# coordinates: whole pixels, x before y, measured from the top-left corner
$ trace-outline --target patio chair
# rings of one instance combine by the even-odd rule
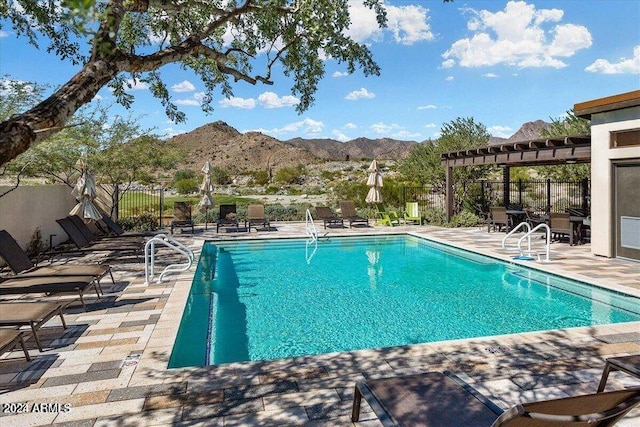
[[[341,211],[341,215],[343,219],[349,221],[349,228],[353,227],[353,224],[365,224],[368,228],[368,217],[362,217],[357,214],[354,201],[340,201],[339,203]]]
[[[495,232],[496,230],[500,231],[503,226],[507,232],[510,229],[508,216],[506,207],[490,207],[490,217],[488,225],[488,233],[492,227]]]
[[[237,232],[239,228],[239,221],[237,215],[237,208],[235,204],[221,204],[219,207],[219,216],[216,222],[216,232],[220,232],[219,231],[220,226],[235,226]]]
[[[352,411],[352,421],[359,421],[361,398],[365,398],[383,426],[438,427],[477,426],[510,427],[527,426],[545,427],[582,426],[611,426],[640,402],[640,388],[593,394],[543,401],[519,404],[504,412],[495,404],[452,373],[427,372],[422,374],[369,380],[357,383],[355,390]]]
[[[486,210],[484,205],[480,203],[476,203],[475,206],[477,213],[477,214],[480,218],[480,221],[478,222],[478,226],[480,230],[484,228],[484,226],[488,226],[490,222],[490,212]]]
[[[0,328],[0,354],[3,354],[14,349],[18,345],[20,345],[24,353],[25,357],[27,361],[31,361],[31,358],[25,345],[22,332],[16,329]]]
[[[149,234],[143,233],[127,232],[116,222],[108,215],[104,212],[101,211],[102,217],[101,219],[97,221],[97,224],[103,228],[106,234],[110,234],[118,236],[145,237]]]
[[[69,218],[80,232],[89,242],[100,241],[134,242],[137,244],[144,245],[144,240],[139,236],[131,236],[121,235],[115,236],[105,235],[101,235],[96,231],[97,227],[91,228],[89,224],[85,223],[83,219],[76,215],[70,215]]]
[[[530,228],[534,228],[539,225],[547,222],[546,218],[540,215],[535,213],[530,209],[524,209],[526,215],[526,219],[527,223],[532,227]]]
[[[99,298],[102,291],[100,285],[94,276],[54,276],[50,277],[31,277],[9,278],[0,278],[0,296],[4,295],[54,293],[78,293],[79,298],[84,310],[86,311],[86,305],[84,299],[84,295],[89,289],[93,288]]]
[[[55,265],[42,266],[36,267],[26,253],[22,249],[11,235],[5,230],[0,230],[0,257],[2,257],[16,276],[14,277],[37,277],[60,276],[93,276],[99,282],[108,272],[113,283],[115,282],[110,265],[103,264]]]
[[[190,228],[192,233],[194,232],[194,223],[192,219],[192,204],[189,202],[174,202],[174,217],[171,223],[171,234],[173,234],[174,228],[179,228],[182,230],[185,228]]]
[[[573,246],[574,241],[573,236],[574,235],[570,217],[570,213],[551,212],[549,215],[549,226],[551,230],[552,240],[556,240],[560,241],[563,235],[568,237],[570,246]]]
[[[39,351],[43,352],[43,348],[37,332],[45,323],[55,316],[59,315],[64,329],[68,328],[63,315],[63,309],[66,304],[62,304],[57,302],[10,302],[0,303],[0,326],[4,327],[9,326],[30,326],[31,331]]]
[[[409,221],[422,225],[423,219],[419,211],[418,202],[406,202],[405,206],[405,210],[403,213],[405,223]]]
[[[323,221],[324,229],[328,227],[340,227],[340,228],[344,227],[344,223],[343,219],[335,214],[330,207],[319,206],[315,208],[316,210],[317,217]]]
[[[120,241],[101,241],[93,242],[89,241],[75,225],[69,217],[56,219],[56,221],[66,233],[71,241],[75,246],[75,248],[66,250],[55,249],[48,254],[53,255],[60,253],[75,252],[109,252],[130,253],[138,255],[144,250],[144,242]]]
[[[247,229],[249,233],[252,226],[260,225],[268,231],[270,231],[270,220],[265,215],[264,209],[264,205],[260,204],[249,204],[247,210]],[[257,232],[258,228],[255,227]]]
[[[376,221],[376,225],[388,225],[392,227],[395,225],[400,225],[400,217],[396,211],[387,211],[383,203],[376,204],[377,215],[379,219]]]

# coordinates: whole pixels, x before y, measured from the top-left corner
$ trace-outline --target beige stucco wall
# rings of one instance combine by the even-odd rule
[[[610,257],[614,257],[614,231],[612,227],[613,203],[613,172],[612,163],[617,160],[630,159],[640,159],[640,147],[610,148],[610,131],[640,128],[640,107],[633,107],[605,113],[593,114],[591,118],[591,214],[592,218],[591,225],[592,232],[591,241],[592,254]]]
[[[0,198],[0,229],[5,229],[14,237],[23,248],[27,246],[36,228],[40,227],[43,240],[48,247],[50,234],[56,234],[53,239],[54,246],[67,240],[67,236],[54,220],[68,215],[77,202],[71,194],[71,188],[65,185],[41,185],[39,186],[22,186]],[[0,195],[11,187],[0,187]]]

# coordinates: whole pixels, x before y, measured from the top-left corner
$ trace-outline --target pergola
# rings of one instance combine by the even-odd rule
[[[587,163],[591,162],[591,135],[573,135],[569,136],[555,137],[508,143],[473,149],[449,152],[441,154],[441,164],[446,168],[446,216],[448,222],[453,215],[453,167],[488,165],[496,164],[503,167],[503,176],[505,192],[504,198],[505,204],[509,203],[510,166],[530,166],[564,164]]]

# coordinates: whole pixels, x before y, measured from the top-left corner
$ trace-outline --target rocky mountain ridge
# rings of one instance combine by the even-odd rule
[[[389,138],[371,139],[362,137],[345,142],[329,139],[310,139],[296,138],[283,141],[258,132],[242,133],[221,120],[201,126],[188,133],[178,135],[168,140],[167,144],[183,149],[186,153],[186,161],[180,167],[198,170],[206,159],[214,166],[218,166],[234,173],[244,173],[271,168],[276,169],[288,166],[306,165],[331,161],[367,160],[375,158],[381,160],[405,158],[420,141],[402,141]],[[551,124],[540,120],[523,124],[515,134],[508,138],[492,137],[488,144],[492,145],[539,138],[541,130],[549,128]]]

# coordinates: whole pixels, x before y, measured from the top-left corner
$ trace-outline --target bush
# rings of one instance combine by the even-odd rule
[[[232,182],[230,175],[228,171],[222,168],[216,166],[212,166],[210,173],[213,183],[220,185],[226,185]]]
[[[302,182],[302,177],[305,172],[304,167],[283,167],[276,172],[275,179],[278,182],[289,184],[298,184]]]
[[[39,258],[39,255],[45,252],[48,249],[42,239],[42,233],[40,227],[36,227],[35,231],[34,231],[28,244],[26,250],[27,255],[32,258]]]
[[[478,225],[479,217],[474,214],[466,210],[452,217],[450,222],[446,226],[451,228],[460,227],[472,227]]]
[[[153,231],[158,228],[158,221],[157,216],[151,213],[144,213],[136,217],[122,218],[118,220],[118,224],[126,231],[133,231],[144,232]]]
[[[446,212],[444,209],[436,208],[428,208],[423,214],[423,218],[426,223],[431,225],[438,226],[446,226]]]
[[[178,170],[174,175],[173,179],[173,183],[174,185],[179,181],[183,180],[184,179],[195,179],[196,175],[194,171],[190,169],[181,169],[183,170]]]
[[[188,178],[186,179],[182,179],[178,181],[173,185],[175,189],[178,194],[189,194],[198,191],[199,186],[197,180],[194,178]]]
[[[265,170],[258,170],[260,171],[255,171],[251,173],[251,174],[253,178],[253,183],[261,186],[266,185],[269,181],[269,173]]]

